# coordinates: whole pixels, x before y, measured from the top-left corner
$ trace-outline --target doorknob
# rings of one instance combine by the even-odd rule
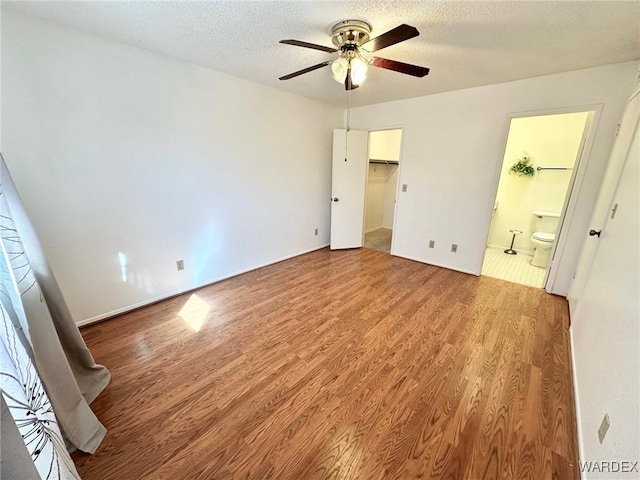
[[[601,234],[601,230],[597,231],[592,229],[589,231],[589,235],[591,236],[595,236],[600,237]]]
[[[334,202],[338,202],[339,200],[340,199],[336,197],[332,199]]]

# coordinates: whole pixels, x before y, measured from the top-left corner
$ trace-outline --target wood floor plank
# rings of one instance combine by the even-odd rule
[[[97,360],[110,368],[114,380],[91,406],[109,431],[95,455],[76,453],[72,456],[83,479],[362,479],[421,478],[461,480],[496,479],[578,479],[575,417],[566,301],[533,288],[430,266],[371,250],[332,251],[324,249],[262,268],[82,329],[82,334]],[[210,306],[199,329],[194,329],[179,314],[192,297]]]

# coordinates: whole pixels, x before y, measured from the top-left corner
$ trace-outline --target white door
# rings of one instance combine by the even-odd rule
[[[640,90],[632,95],[626,106],[616,139],[609,159],[609,163],[596,204],[590,227],[596,230],[602,229],[610,215],[610,209],[612,205],[612,200],[625,160],[628,156],[632,138],[640,117]],[[575,274],[567,295],[571,313],[575,312],[577,306],[584,293],[585,284],[590,272],[591,267],[598,242],[593,237],[585,240],[579,261],[577,265]]]
[[[600,236],[593,236],[590,240],[597,244],[591,268],[571,324],[576,387],[583,435],[582,448],[585,460],[604,458],[637,458],[640,450],[640,399],[640,343],[640,151],[639,136],[637,128],[620,176],[618,187],[613,196],[614,216],[609,215],[601,230]],[[611,427],[605,440],[599,443],[596,432],[605,412],[610,415]]]
[[[366,172],[368,161],[368,132],[353,130],[348,131],[341,129],[334,129],[333,134],[331,221],[330,249],[342,249],[362,247],[363,243],[363,231],[365,195]]]

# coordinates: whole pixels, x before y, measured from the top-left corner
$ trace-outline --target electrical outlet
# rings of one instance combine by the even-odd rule
[[[407,184],[402,184],[402,192],[407,192]]]
[[[456,253],[457,251],[458,245],[456,244],[451,244],[451,252]]]
[[[604,415],[604,416],[600,426],[598,430],[598,436],[600,444],[602,444],[606,434],[610,426],[610,419],[608,413]]]
[[[183,260],[179,260],[176,262],[177,270],[179,271],[184,270],[184,262]]]
[[[318,228],[316,228],[315,231],[315,236],[319,235],[318,234]]]
[[[434,248],[435,245],[435,241],[434,240],[430,240],[429,243],[429,248]]]

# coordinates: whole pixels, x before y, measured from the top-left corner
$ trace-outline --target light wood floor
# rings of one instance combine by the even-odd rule
[[[98,361],[110,367],[114,380],[92,406],[109,431],[95,455],[73,454],[82,479],[324,479],[577,479],[576,429],[567,331],[568,311],[565,300],[540,290],[486,277],[476,277],[395,257],[369,249],[331,252],[324,249],[230,279],[188,294],[85,328],[81,331]],[[208,311],[199,331],[194,331],[208,306]]]

